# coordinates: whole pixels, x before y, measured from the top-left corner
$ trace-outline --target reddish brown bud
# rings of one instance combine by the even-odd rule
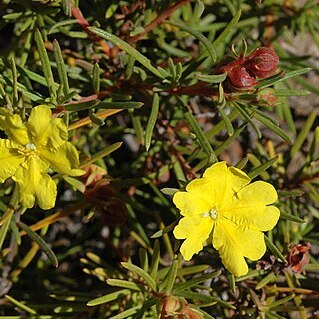
[[[288,258],[288,264],[293,271],[297,273],[301,273],[309,262],[309,251],[311,247],[310,243],[306,242],[306,243],[297,244],[293,245],[290,246],[290,252]]]
[[[162,301],[160,307],[160,319],[204,319],[203,315],[194,309],[193,310],[184,298],[183,298],[172,296],[166,296]]]
[[[247,57],[244,65],[246,69],[247,69],[255,76],[261,78],[267,78],[275,74],[278,67],[279,62],[279,58],[275,52],[271,49],[266,47],[260,47],[255,50]]]
[[[93,188],[87,189],[84,193],[85,198],[86,196],[87,201],[91,203],[94,207],[97,212],[99,212],[101,217],[105,224],[112,226],[117,226],[122,225],[126,222],[127,214],[127,210],[126,206],[117,196],[117,190],[111,185],[109,180],[103,179],[95,184]]]
[[[229,70],[228,73],[228,78],[232,86],[236,89],[247,89],[257,85],[258,81],[252,76],[248,73],[245,67],[240,66],[236,66]]]

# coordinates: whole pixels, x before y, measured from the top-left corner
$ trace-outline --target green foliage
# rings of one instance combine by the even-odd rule
[[[166,297],[173,296],[185,301],[204,318],[315,318],[317,309],[319,258],[319,222],[318,167],[319,155],[318,98],[318,67],[311,52],[300,48],[311,46],[317,53],[319,49],[318,27],[319,7],[316,0],[299,1],[197,0],[162,1],[44,0],[15,1],[7,0],[0,4],[2,20],[0,24],[0,107],[9,109],[27,120],[32,108],[41,103],[51,107],[53,115],[62,118],[69,128],[69,140],[80,152],[80,165],[88,174],[77,178],[56,174],[51,176],[58,185],[57,206],[46,212],[37,207],[27,210],[19,204],[12,179],[0,184],[0,318],[161,318],[161,308]],[[279,196],[280,219],[276,227],[265,236],[268,249],[261,261],[249,262],[250,272],[236,279],[225,270],[215,250],[207,247],[187,264],[178,253],[181,242],[174,239],[172,232],[178,221],[178,213],[172,202],[172,195],[217,160],[223,160],[245,171],[253,179],[265,180],[277,189]],[[276,75],[258,80],[257,86],[244,90],[233,90],[226,73],[217,73],[218,68],[229,59],[235,59],[232,51],[249,53],[261,46],[273,47],[281,59]],[[303,271],[295,272],[291,259],[291,246],[306,241],[312,245],[309,264],[302,252],[298,256]],[[1,130],[1,139],[7,138]]]

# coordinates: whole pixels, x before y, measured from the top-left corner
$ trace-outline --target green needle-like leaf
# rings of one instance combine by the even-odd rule
[[[153,132],[157,119],[159,108],[159,97],[157,93],[155,93],[153,97],[152,107],[150,115],[147,123],[145,135],[145,146],[147,151],[149,150],[151,143],[152,136]]]
[[[214,48],[207,38],[204,36],[199,32],[192,28],[184,24],[176,22],[170,21],[164,21],[167,23],[179,28],[184,31],[188,32],[189,33],[195,37],[204,45],[207,50],[213,61],[216,61],[217,56]]]
[[[135,273],[145,280],[145,282],[153,291],[157,291],[157,285],[155,280],[146,272],[141,268],[137,266],[127,262],[122,262],[121,265],[125,268]]]
[[[134,48],[130,45],[116,36],[101,29],[94,27],[88,27],[89,30],[100,37],[109,41],[120,48],[133,57],[139,62],[147,69],[155,75],[160,78],[163,78],[162,74],[151,64],[151,61]]]
[[[36,30],[35,35],[35,39],[39,53],[40,58],[43,69],[44,76],[46,80],[47,84],[50,94],[52,97],[56,97],[56,87],[54,81],[52,70],[50,65],[50,61],[43,41],[42,36],[39,30]]]
[[[68,95],[70,90],[69,88],[68,75],[67,77],[66,67],[63,58],[61,50],[59,44],[57,40],[54,40],[53,43],[53,49],[55,60],[57,64],[57,67],[59,79],[60,82],[63,87],[63,91],[64,95]]]
[[[102,304],[107,303],[111,301],[116,300],[127,295],[131,294],[131,290],[127,289],[124,289],[111,293],[105,295],[94,299],[87,302],[87,306],[96,306]]]
[[[53,266],[58,267],[58,261],[55,255],[48,245],[47,244],[41,237],[25,224],[21,222],[18,222],[19,227],[26,232],[27,235],[38,244],[40,248],[43,252],[48,258],[53,265]]]

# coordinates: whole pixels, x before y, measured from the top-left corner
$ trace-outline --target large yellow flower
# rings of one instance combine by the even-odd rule
[[[72,144],[67,141],[68,137],[67,128],[62,119],[52,117],[50,108],[43,105],[33,108],[27,122],[23,122],[20,116],[12,113],[8,110],[4,108],[0,108],[0,129],[4,130],[9,139],[0,139],[0,182],[3,183],[6,179],[11,177],[16,183],[19,198],[22,205],[28,208],[32,208],[36,201],[42,209],[51,209],[55,204],[57,192],[56,184],[48,174],[48,170],[51,169],[62,174],[74,176],[82,175],[84,171],[77,169],[79,165],[79,161],[78,152]]]
[[[226,162],[220,162],[213,165],[205,171],[203,177],[192,181],[187,185],[186,190],[175,193],[173,201],[183,216],[174,230],[174,236],[178,239],[185,239],[180,250],[185,260],[190,260],[192,256],[202,250],[204,245],[211,242],[220,255],[223,263],[228,270],[236,276],[244,275],[249,271],[244,257],[254,260],[260,259],[266,251],[263,232],[272,229],[278,221],[280,213],[277,207],[267,205],[274,203],[277,199],[277,193],[273,186],[263,181],[257,181],[250,184],[250,178],[242,171],[234,167],[227,167]]]

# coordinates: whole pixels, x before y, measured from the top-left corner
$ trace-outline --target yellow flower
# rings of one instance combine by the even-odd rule
[[[266,250],[263,231],[271,230],[277,223],[280,213],[277,207],[267,205],[274,203],[277,199],[277,193],[273,186],[263,181],[257,181],[250,184],[250,178],[242,171],[234,167],[227,167],[226,162],[219,162],[208,168],[204,173],[203,177],[192,181],[188,184],[185,191],[180,191],[174,194],[173,201],[183,216],[174,230],[174,236],[178,239],[185,239],[180,250],[185,260],[190,260],[192,256],[202,250],[204,245],[208,242],[212,242],[213,246],[219,253],[225,267],[236,276],[244,275],[249,271],[244,257],[254,260],[260,259],[264,254]]]
[[[36,201],[42,209],[49,209],[54,207],[57,194],[57,188],[55,183],[48,174],[48,170],[51,169],[62,174],[74,176],[82,175],[85,172],[77,168],[79,164],[78,152],[72,144],[67,141],[68,137],[67,128],[62,119],[52,117],[50,108],[43,105],[33,108],[27,122],[23,122],[20,116],[12,113],[4,108],[0,108],[0,129],[4,130],[9,139],[0,139],[0,182],[3,183],[6,179],[11,177],[16,183],[17,191],[21,204],[27,208],[33,207]]]

